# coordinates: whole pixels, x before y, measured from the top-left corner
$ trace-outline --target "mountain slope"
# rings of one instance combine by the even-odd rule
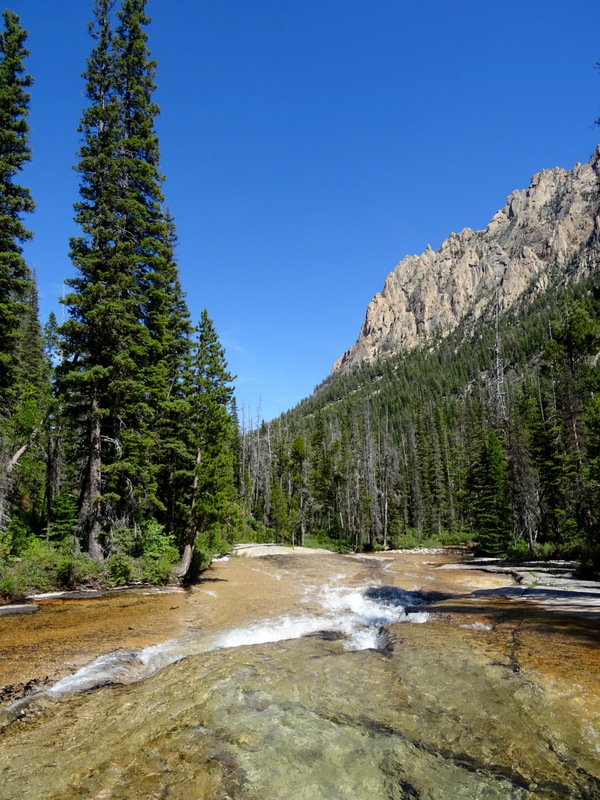
[[[411,349],[435,335],[446,334],[466,320],[477,321],[491,307],[505,313],[520,299],[534,297],[553,285],[580,280],[590,274],[596,261],[592,255],[600,242],[600,200],[598,186],[600,171],[600,145],[587,164],[578,164],[570,171],[559,168],[544,170],[534,176],[528,189],[513,192],[502,209],[495,214],[485,230],[477,231],[466,228],[459,234],[452,233],[435,252],[429,246],[421,256],[405,256],[387,277],[383,290],[375,296],[368,306],[365,319],[356,343],[337,360],[331,371],[346,371],[366,362]]]
[[[588,575],[600,575],[600,293],[599,148],[589,163],[567,170],[546,170],[534,177],[529,189],[513,193],[483,232],[467,230],[446,240],[438,251],[404,259],[386,281],[385,290],[371,302],[362,335],[335,372],[293,410],[247,435],[244,441],[242,505],[256,535],[293,543],[318,541],[332,548],[360,550],[470,540],[487,555],[579,557]]]

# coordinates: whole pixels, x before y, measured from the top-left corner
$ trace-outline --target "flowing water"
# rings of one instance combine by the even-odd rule
[[[89,617],[98,605],[109,628],[128,623],[119,649],[97,645],[101,655],[76,671],[63,669],[61,678],[42,692],[16,700],[3,711],[4,728],[0,737],[0,798],[34,800],[130,800],[138,798],[276,800],[453,798],[600,798],[600,650],[596,624],[555,616],[478,591],[506,585],[509,578],[437,567],[443,559],[428,555],[363,557],[291,555],[229,560],[214,565],[203,582],[185,594],[133,596],[83,602]],[[85,616],[80,600],[50,604],[39,613],[37,637],[63,618],[69,631],[69,614],[81,614],[80,637],[84,634]],[[32,646],[32,619],[11,619],[18,653]],[[146,626],[153,617],[157,633],[153,644]],[[36,672],[54,661],[48,649]]]

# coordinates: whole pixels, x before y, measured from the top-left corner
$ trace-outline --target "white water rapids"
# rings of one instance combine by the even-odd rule
[[[118,650],[97,658],[74,673],[61,679],[45,692],[50,697],[85,691],[108,684],[128,683],[148,677],[161,669],[186,657],[218,650],[297,639],[307,635],[321,633],[340,636],[348,651],[378,649],[386,643],[382,630],[383,626],[400,622],[425,623],[429,617],[426,611],[412,609],[425,603],[418,593],[408,592],[393,586],[370,585],[366,590],[334,585],[339,577],[323,588],[308,587],[302,601],[304,605],[316,606],[315,612],[295,616],[285,615],[245,627],[227,630],[214,634],[193,633],[145,648],[139,652],[128,650]]]

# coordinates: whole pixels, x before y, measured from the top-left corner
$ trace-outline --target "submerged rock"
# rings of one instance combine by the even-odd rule
[[[0,606],[0,616],[4,616],[14,614],[23,614],[32,613],[38,610],[39,606],[35,604],[10,604],[12,605]]]

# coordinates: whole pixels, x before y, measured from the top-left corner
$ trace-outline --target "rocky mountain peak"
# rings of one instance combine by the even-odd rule
[[[528,188],[514,191],[508,196],[506,205],[493,216],[485,230],[477,231],[467,228],[458,233],[451,233],[436,252],[429,245],[422,254],[405,256],[387,277],[382,291],[374,296],[367,309],[366,316],[356,343],[337,360],[331,371],[346,370],[383,356],[414,348],[436,335],[445,335],[467,318],[476,321],[492,307],[504,312],[526,296],[530,299],[556,282],[578,280],[588,275],[597,263],[596,255],[600,241],[600,145],[587,163],[575,165],[573,169],[545,169],[533,176]]]

